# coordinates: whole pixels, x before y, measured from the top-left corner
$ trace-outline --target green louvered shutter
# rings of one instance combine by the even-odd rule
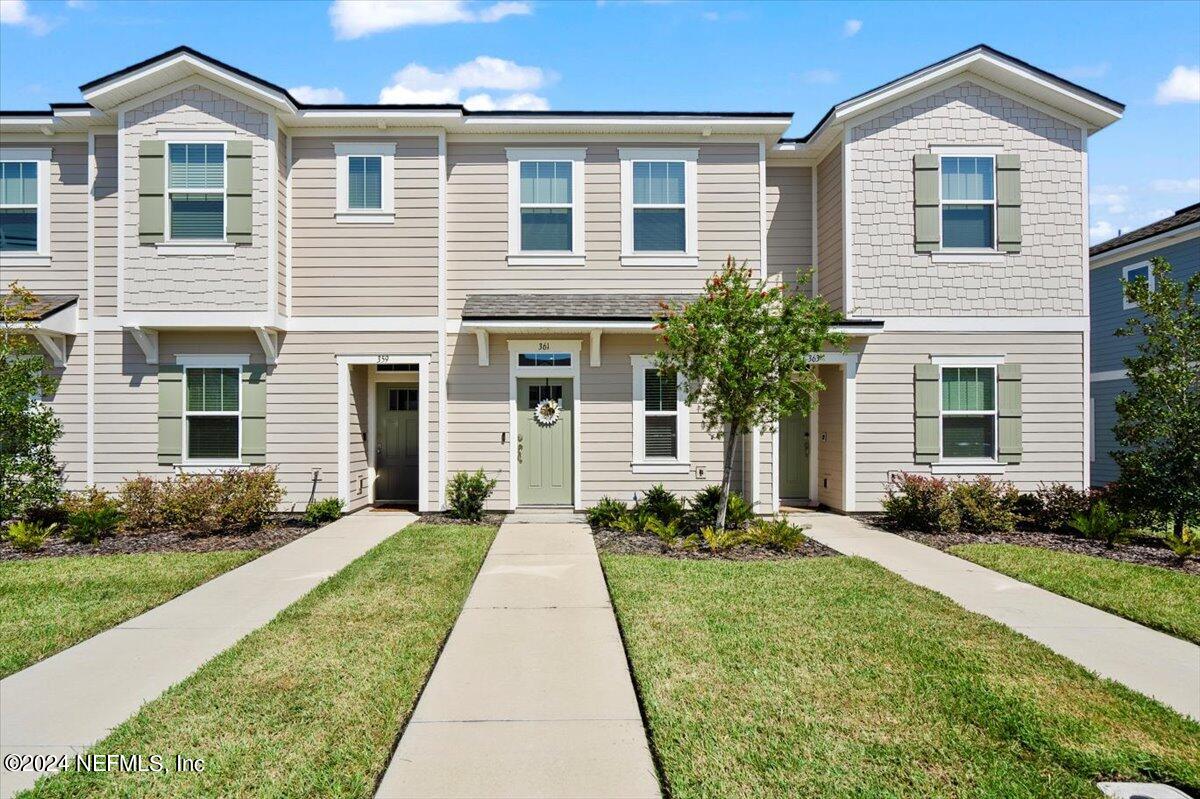
[[[236,243],[251,243],[252,228],[252,141],[239,139],[230,141],[226,144],[226,236],[228,241]]]
[[[139,198],[139,240],[144,244],[162,242],[165,237],[165,204],[164,200],[165,184],[165,142],[157,139],[143,139],[139,146],[139,171],[138,176]]]
[[[933,252],[940,248],[940,223],[939,156],[928,153],[919,153],[914,156],[915,248],[917,252]]]
[[[997,452],[1000,463],[1015,464],[1022,462],[1022,425],[1021,366],[1017,364],[1003,364],[998,367],[997,374],[998,402],[998,445]]]
[[[184,367],[176,365],[160,365],[158,369],[158,462],[162,465],[173,465],[181,462],[182,458],[184,392],[183,387]]]
[[[266,464],[266,366],[259,364],[244,365],[241,370],[242,392],[242,431],[241,454],[243,462],[252,465]]]
[[[1020,157],[1016,154],[998,154],[996,158],[997,241],[998,248],[1005,252],[1019,252],[1021,248],[1021,203],[1020,180]]]
[[[940,376],[940,367],[929,362],[915,365],[915,463],[930,464],[936,462],[940,455],[940,398],[939,394]]]

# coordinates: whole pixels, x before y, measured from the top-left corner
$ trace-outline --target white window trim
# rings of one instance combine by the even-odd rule
[[[945,145],[931,148],[939,159],[938,173],[939,215],[939,250],[932,254],[934,263],[1002,263],[1004,254],[998,250],[998,202],[996,196],[996,155],[1001,152],[1001,148],[952,148]],[[993,195],[992,200],[946,200],[942,197],[943,173],[942,161],[949,157],[987,157],[992,159]],[[944,241],[945,228],[943,210],[946,205],[988,205],[992,205],[992,243],[990,247],[978,248],[954,248],[945,246]]]
[[[338,223],[359,224],[393,224],[395,217],[395,142],[378,141],[374,142],[335,142],[336,200],[335,219]],[[376,156],[381,158],[381,209],[350,209],[349,204],[349,156]]]
[[[586,148],[505,148],[508,165],[508,244],[507,261],[510,267],[581,267],[585,265],[586,250],[585,233],[585,174]],[[523,161],[569,161],[572,165],[571,175],[572,247],[571,251],[526,251],[521,249],[521,219],[520,170]]]
[[[212,136],[201,138],[181,137],[164,140],[164,191],[163,195],[164,211],[164,243],[170,247],[185,248],[178,250],[167,250],[179,254],[227,254],[225,250],[213,251],[214,245],[232,244],[227,241],[228,215],[227,189],[228,183],[228,165],[227,146],[228,140]],[[173,144],[213,144],[221,146],[222,185],[220,189],[172,189],[170,185],[170,149]],[[222,200],[222,231],[220,239],[173,239],[171,231],[171,197],[173,193],[188,194],[217,194],[219,190]],[[197,249],[195,253],[186,252],[187,248]]]
[[[682,267],[699,265],[698,248],[698,210],[697,177],[698,148],[619,148],[621,195],[621,265],[632,267],[650,267],[661,266]],[[686,249],[682,252],[638,252],[634,250],[633,209],[633,165],[634,161],[683,161],[685,170],[685,240]]]
[[[931,362],[939,366],[939,373],[937,393],[939,407],[938,418],[939,460],[931,466],[934,474],[974,473],[1003,473],[1003,466],[998,459],[999,436],[998,425],[999,414],[998,377],[998,368],[1004,361],[1003,356],[936,356],[931,358]],[[992,411],[947,411],[942,406],[942,382],[945,368],[989,368],[993,370],[993,407]],[[959,458],[947,457],[944,453],[943,420],[947,416],[991,416],[993,429],[993,453],[991,458]]]
[[[1124,266],[1121,273],[1122,279],[1128,281],[1130,272],[1136,269],[1145,268],[1147,269],[1149,288],[1151,292],[1155,292],[1155,279],[1152,265],[1149,260],[1145,260]],[[1121,293],[1123,310],[1128,310],[1135,309],[1139,307],[1136,303],[1131,303],[1126,297],[1123,287],[1119,285],[1119,289]]]
[[[51,148],[1,148],[0,153],[0,162],[34,162],[36,166],[37,198],[36,208],[37,218],[37,249],[33,251],[13,251],[0,253],[0,260],[7,266],[49,266],[51,253],[50,240],[50,174]],[[6,208],[26,208],[28,204],[2,206]]]
[[[645,370],[658,368],[655,360],[652,356],[631,355],[632,386],[633,439],[631,469],[635,473],[651,474],[655,473],[672,474],[690,472],[689,408],[686,402],[684,381],[682,375],[677,374],[676,433],[677,437],[676,458],[653,458],[645,456],[645,420],[648,413],[645,408]],[[669,415],[669,411],[662,414]]]
[[[249,355],[178,355],[176,359],[177,364],[183,366],[182,439],[181,466],[185,468],[243,466],[242,453],[242,413],[244,408],[243,385],[241,373],[242,367],[249,363]],[[187,382],[189,369],[235,369],[238,373],[238,409],[236,414],[226,411],[189,411],[187,404]],[[189,458],[188,421],[189,416],[237,416],[237,458],[230,459],[218,458],[195,459]]]

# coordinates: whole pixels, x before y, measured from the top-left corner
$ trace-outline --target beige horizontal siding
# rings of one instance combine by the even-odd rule
[[[697,167],[698,249],[701,268],[633,268],[620,266],[620,176],[618,146],[615,142],[553,141],[541,146],[581,146],[587,148],[584,189],[586,266],[575,268],[507,267],[506,259],[508,242],[507,163],[504,143],[450,143],[448,153],[447,204],[447,280],[449,315],[458,316],[466,296],[473,293],[614,291],[636,293],[699,291],[705,278],[720,268],[729,254],[757,269],[761,232],[758,146],[754,144],[701,144]],[[620,147],[655,146],[622,141]],[[536,147],[540,145],[524,143],[520,147]]]
[[[336,222],[336,162],[334,145],[338,141],[362,141],[361,137],[332,138],[301,136],[292,138],[292,187],[293,315],[349,316],[370,315],[435,315],[437,311],[438,227],[438,154],[436,137],[399,137],[375,141],[392,141],[396,144],[394,197],[396,221],[385,224],[353,224]]]
[[[951,333],[921,334],[885,333],[869,338],[858,370],[856,431],[857,445],[857,511],[877,510],[891,471],[929,472],[929,467],[913,463],[915,445],[913,376],[916,363],[927,363],[932,355],[1004,356],[1005,362],[1022,365],[1022,403],[1023,455],[1021,464],[1007,465],[999,478],[1013,482],[1022,491],[1035,490],[1040,482],[1065,482],[1080,488],[1083,484],[1083,435],[1082,336],[1077,333],[963,334]]]
[[[838,145],[817,166],[817,204],[816,221],[818,256],[818,292],[834,309],[842,309],[844,302],[843,242],[843,185],[842,146]]]
[[[79,490],[86,487],[87,342],[87,341],[87,336],[67,337],[67,352],[64,366],[48,368],[47,373],[56,380],[54,391],[43,396],[42,401],[51,407],[62,426],[62,433],[54,448],[54,456],[63,469],[64,486],[69,490]]]
[[[118,212],[117,179],[117,137],[113,135],[99,135],[94,138],[95,178],[93,189],[93,251],[94,265],[95,315],[99,317],[111,317],[117,314],[117,216]]]
[[[50,219],[50,263],[46,266],[26,266],[0,265],[0,291],[6,291],[9,284],[15,282],[37,293],[78,295],[81,319],[87,312],[86,282],[87,260],[87,189],[88,173],[87,142],[51,142],[49,215]],[[4,148],[47,148],[47,141],[12,141],[4,139]]]
[[[803,274],[813,267],[812,233],[813,229],[812,171],[811,167],[779,166],[768,163],[766,174],[767,250],[768,274],[773,277],[778,276],[786,286],[797,286],[798,275]],[[805,279],[802,289],[806,292],[811,290],[811,280]]]

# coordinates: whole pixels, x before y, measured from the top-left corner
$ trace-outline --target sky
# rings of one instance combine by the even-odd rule
[[[836,103],[978,43],[987,44],[1126,104],[1125,118],[1089,140],[1092,240],[1099,241],[1152,221],[1200,200],[1200,2],[917,3],[663,2],[512,0],[421,2],[355,0],[158,2],[153,0],[0,0],[0,109],[42,109],[51,101],[79,101],[78,85],[183,43],[279,85],[308,102],[464,102],[471,108],[619,110],[784,111],[796,114],[790,135],[803,135]]]

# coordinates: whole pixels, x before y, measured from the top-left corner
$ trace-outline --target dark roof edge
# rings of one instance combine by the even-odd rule
[[[1089,247],[1089,258],[1122,249],[1128,246],[1152,239],[1190,225],[1200,222],[1200,214],[1190,218],[1179,218],[1200,211],[1200,203],[1195,203],[1178,210],[1173,214]]]
[[[533,324],[550,321],[558,322],[567,321],[592,322],[599,323],[617,321],[637,321],[650,322],[654,321],[653,316],[637,315],[602,316],[588,315],[544,316],[516,316],[509,314],[473,314],[465,313],[461,316],[463,321],[518,322],[526,322]]]

